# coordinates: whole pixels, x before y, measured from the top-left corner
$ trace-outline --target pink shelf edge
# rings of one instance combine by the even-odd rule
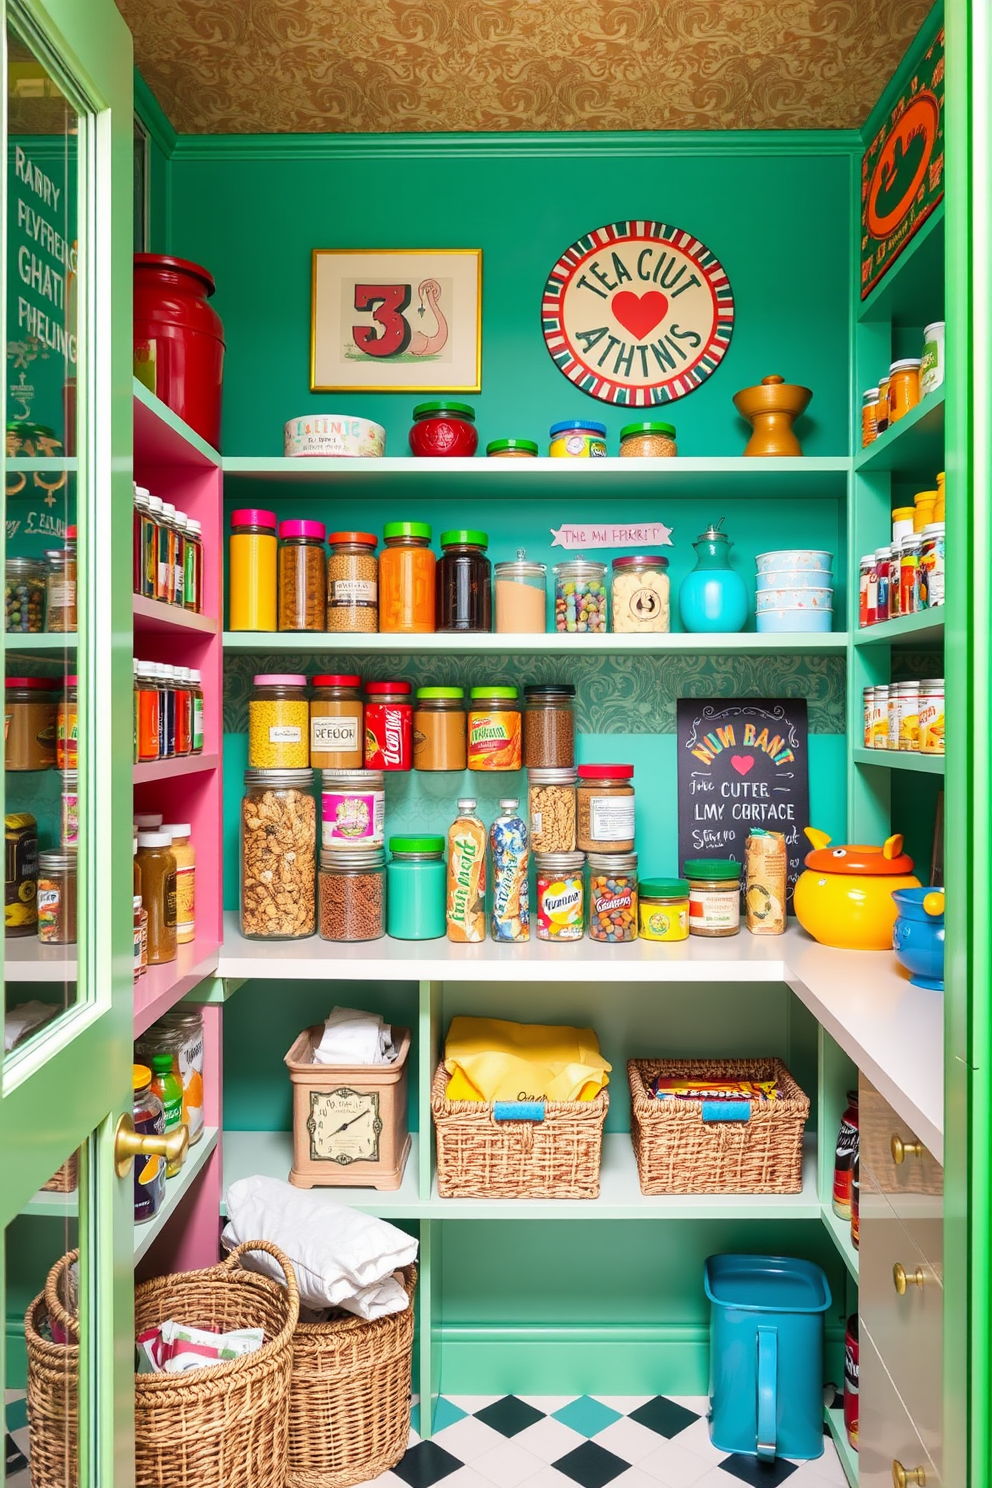
[[[218,753],[204,753],[134,764],[133,769],[133,783],[137,785],[157,781],[209,772],[217,768],[220,762]]]
[[[207,636],[217,635],[220,622],[215,618],[189,611],[138,595],[133,595],[133,615],[136,630],[162,632],[178,631]]]
[[[134,1008],[134,1034],[136,1038],[161,1016],[176,1004],[204,978],[217,968],[219,955],[219,945],[214,941],[198,940],[189,945],[181,946],[176,960],[160,966],[150,967],[144,976],[135,983]]]
[[[133,393],[135,444],[140,442],[143,460],[148,463],[221,469],[221,454],[211,446],[151,391],[141,384]]]

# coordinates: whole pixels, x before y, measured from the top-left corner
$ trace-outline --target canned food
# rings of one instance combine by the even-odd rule
[[[933,522],[923,529],[920,559],[920,586],[921,608],[934,608],[944,604],[945,578],[945,526],[943,522]]]
[[[919,684],[919,750],[921,754],[943,755],[945,751],[945,686],[943,678],[921,680]]]
[[[887,723],[888,727],[887,748],[903,752],[917,752],[919,748],[919,682],[903,682],[889,686],[887,705]]]
[[[871,748],[884,749],[888,748],[888,704],[889,684],[877,684],[873,690],[871,730],[872,734]]]

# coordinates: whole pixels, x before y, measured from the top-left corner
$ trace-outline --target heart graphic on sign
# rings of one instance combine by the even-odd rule
[[[611,302],[611,310],[617,321],[638,340],[644,339],[662,320],[668,311],[669,299],[659,291],[650,291],[640,296],[631,291],[624,290],[616,294]]]
[[[731,763],[733,767],[742,777],[747,775],[753,767],[754,763],[754,757],[744,757],[735,755],[731,757]]]

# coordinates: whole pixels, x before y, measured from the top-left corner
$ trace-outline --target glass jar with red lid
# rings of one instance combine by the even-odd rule
[[[592,764],[578,766],[577,809],[577,848],[585,852],[633,852],[635,833],[635,799],[633,782],[634,768],[628,764]]]
[[[475,425],[475,411],[471,406],[460,402],[441,400],[417,405],[413,411],[414,423],[409,435],[409,442],[413,455],[419,457],[466,457],[475,455],[478,444],[478,435]]]
[[[412,767],[412,711],[411,684],[405,681],[391,680],[366,683],[366,701],[364,713],[364,751],[366,768],[387,771],[409,771]]]

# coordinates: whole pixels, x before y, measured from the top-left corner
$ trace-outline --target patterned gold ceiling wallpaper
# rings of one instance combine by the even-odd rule
[[[117,0],[135,38],[136,62],[178,132],[202,133],[839,128],[861,125],[930,7],[929,0]]]

